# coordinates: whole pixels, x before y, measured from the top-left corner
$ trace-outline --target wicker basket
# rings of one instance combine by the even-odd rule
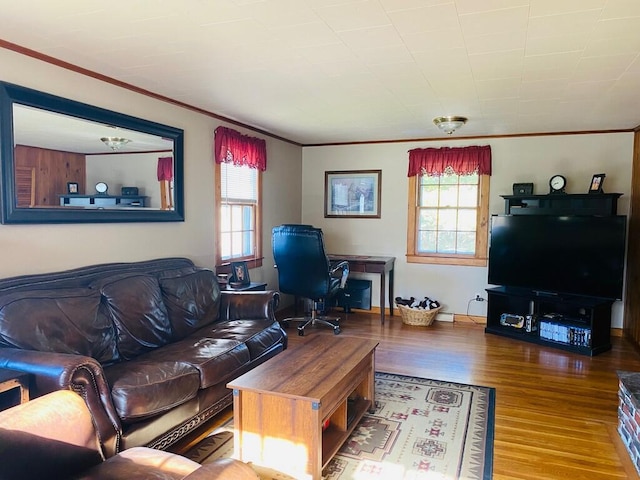
[[[429,310],[413,308],[396,304],[401,314],[403,323],[408,325],[421,326],[430,326],[441,309],[441,307]]]

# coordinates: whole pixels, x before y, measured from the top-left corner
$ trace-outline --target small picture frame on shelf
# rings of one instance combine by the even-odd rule
[[[67,182],[67,193],[70,194],[78,194],[79,192],[79,184],[76,182]]]
[[[248,267],[246,262],[242,261],[238,262],[231,262],[231,276],[229,280],[229,285],[232,287],[249,285],[250,281],[249,272]]]
[[[533,183],[514,183],[512,187],[513,189],[513,195],[532,195],[533,193]]]
[[[607,174],[601,173],[599,174],[594,174],[591,181],[588,193],[592,194],[593,193],[598,194],[603,193],[603,185],[606,175]]]

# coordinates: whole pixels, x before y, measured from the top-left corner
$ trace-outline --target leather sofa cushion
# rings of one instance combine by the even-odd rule
[[[159,281],[164,302],[167,309],[175,340],[181,339],[204,326],[212,323],[219,318],[220,291],[216,276],[212,270],[203,269],[186,273],[181,270],[176,272],[175,276],[163,275]]]
[[[9,293],[0,296],[0,345],[28,350],[85,355],[93,358],[102,363],[109,363],[117,360],[118,354],[116,348],[116,332],[105,308],[101,303],[100,292],[86,288],[72,289],[36,290]]]
[[[185,362],[177,361],[164,361],[140,359],[135,359],[105,368],[105,375],[111,387],[111,394],[114,405],[119,416],[124,423],[144,419],[167,411],[195,397],[198,391],[200,382],[198,370]]]
[[[266,351],[275,345],[282,342],[282,330],[278,322],[264,319],[247,319],[245,320],[232,320],[216,323],[209,327],[205,327],[204,331],[210,330],[208,336],[220,338],[234,339],[245,343],[250,354],[251,360],[254,360],[262,355]]]
[[[206,329],[180,341],[167,345],[162,348],[146,354],[142,357],[147,361],[167,362],[174,361],[184,361],[199,371],[200,379],[200,388],[204,389],[221,382],[237,377],[237,372],[247,365],[251,360],[249,351],[246,345],[241,341],[233,339],[206,337]]]
[[[164,345],[171,340],[172,332],[166,308],[163,302],[160,288],[156,277],[142,273],[121,274],[101,280],[92,287],[99,289],[103,297],[115,326],[117,334],[117,346],[120,356],[125,359],[132,359],[145,352]]]

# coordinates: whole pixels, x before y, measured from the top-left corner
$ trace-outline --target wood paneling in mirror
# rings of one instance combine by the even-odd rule
[[[75,182],[79,184],[79,193],[85,192],[86,164],[85,155],[68,152],[57,151],[21,145],[17,145],[14,150],[16,175],[20,169],[33,170],[34,174],[34,182],[32,186],[34,191],[35,205],[25,203],[26,198],[18,193],[18,206],[59,206],[59,195],[67,194],[67,182]]]

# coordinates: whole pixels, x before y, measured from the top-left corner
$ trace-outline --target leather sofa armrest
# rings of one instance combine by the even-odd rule
[[[220,320],[262,319],[261,318],[276,321],[274,312],[279,302],[279,295],[278,291],[269,290],[265,291],[231,292],[221,291]]]
[[[260,478],[256,473],[249,465],[237,460],[227,458],[220,459],[212,463],[206,464],[196,470],[182,480],[212,480],[216,479],[233,480],[255,480]]]
[[[0,367],[28,373],[32,375],[31,384],[31,397],[37,397],[58,390],[72,390],[82,396],[92,415],[103,450],[103,456],[109,457],[117,453],[121,434],[121,424],[111,399],[110,389],[104,376],[102,366],[93,358],[80,355],[67,354],[8,348],[0,348]]]

